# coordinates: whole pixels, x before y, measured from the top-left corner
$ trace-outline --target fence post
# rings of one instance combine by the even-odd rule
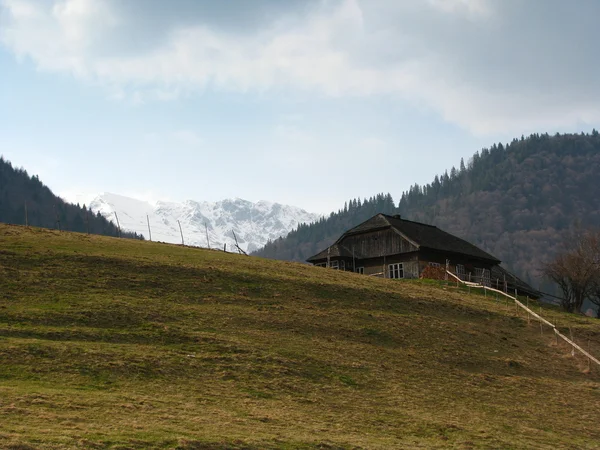
[[[574,341],[572,330],[570,326],[569,329],[572,344]],[[571,356],[574,357],[575,355],[575,348],[572,346]]]
[[[182,242],[182,246],[186,245],[184,244],[184,240],[182,230],[182,228],[179,220],[177,220],[179,226]]]
[[[149,216],[147,214],[147,220],[149,235],[149,240],[152,241],[151,232],[150,224],[149,220]]]
[[[116,218],[117,224],[118,236],[120,239],[121,235],[121,230],[119,221],[118,216],[116,211],[114,211],[114,213]]]
[[[205,221],[205,226],[206,234],[208,249],[211,249],[210,244],[209,236],[208,231],[207,225]]]

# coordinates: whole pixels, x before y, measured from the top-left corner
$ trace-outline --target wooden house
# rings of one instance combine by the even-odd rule
[[[398,215],[393,216],[378,214],[363,223],[347,231],[331,246],[308,259],[309,263],[319,266],[388,278],[418,278],[430,268],[439,268],[439,272],[445,273],[446,268],[463,279],[483,283],[492,286],[492,269],[500,264],[500,260],[472,244],[448,233],[434,226],[403,219]]]

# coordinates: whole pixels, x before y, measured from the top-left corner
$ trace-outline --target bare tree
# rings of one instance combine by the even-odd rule
[[[574,232],[565,242],[564,248],[553,260],[542,267],[543,274],[559,285],[563,295],[561,305],[567,312],[579,312],[585,299],[588,298],[595,303],[600,304],[600,230],[587,230]]]

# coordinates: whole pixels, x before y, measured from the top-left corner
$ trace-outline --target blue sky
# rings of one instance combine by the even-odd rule
[[[425,183],[485,146],[533,132],[577,132],[600,128],[600,65],[596,57],[600,34],[594,20],[600,16],[600,3],[592,0],[573,2],[553,0],[251,0],[127,0],[0,0],[0,155],[36,174],[58,194],[68,199],[84,199],[105,191],[151,200],[217,200],[230,197],[281,202],[324,213],[341,207],[346,199],[390,191],[396,200],[412,183]]]

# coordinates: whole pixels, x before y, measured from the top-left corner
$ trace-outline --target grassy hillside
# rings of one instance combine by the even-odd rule
[[[407,281],[383,280],[296,264],[155,243],[0,225],[0,447],[16,449],[45,448],[119,448],[240,449],[277,448],[597,448],[599,437],[600,371],[555,343],[548,329],[541,337],[538,323],[530,324],[502,302],[446,287]],[[597,320],[544,309],[544,314],[564,328],[571,326],[576,339],[600,355],[600,325]]]

